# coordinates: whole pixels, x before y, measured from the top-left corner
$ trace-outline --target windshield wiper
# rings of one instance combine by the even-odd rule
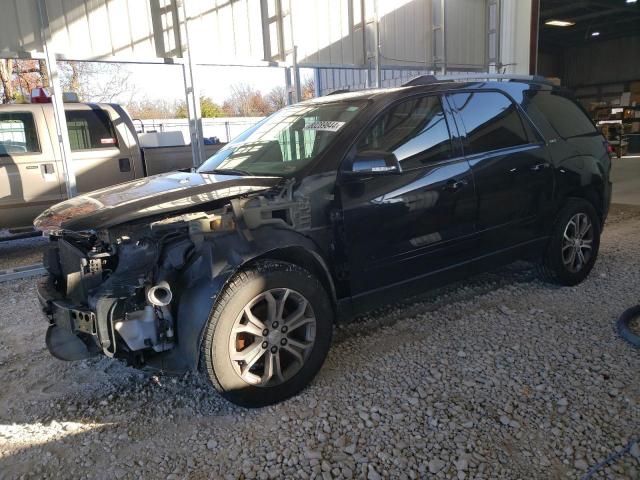
[[[223,174],[232,175],[251,176],[255,176],[254,174],[245,170],[237,169],[228,169],[224,168],[226,169],[215,169],[208,171],[202,172],[204,173]]]

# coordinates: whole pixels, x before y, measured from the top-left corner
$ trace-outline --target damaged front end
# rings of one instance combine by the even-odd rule
[[[150,219],[142,219],[96,231],[76,232],[61,230],[50,234],[51,243],[44,256],[44,264],[49,274],[39,285],[39,297],[50,324],[47,334],[47,346],[55,357],[65,360],[78,360],[97,354],[124,359],[135,367],[149,364],[176,371],[196,368],[201,331],[217,295],[226,281],[242,264],[266,251],[288,245],[287,232],[305,239],[300,233],[312,228],[309,202],[305,197],[293,198],[290,187],[264,195],[251,195],[233,199],[213,211],[191,212]]]
[[[123,235],[112,239],[110,234],[79,234],[66,232],[51,236],[52,244],[45,253],[45,267],[50,275],[39,284],[39,297],[51,324],[47,336],[47,346],[53,355],[63,360],[76,360],[100,352],[110,357],[126,358],[132,364],[144,363],[145,357],[174,348],[175,338],[174,314],[172,308],[173,293],[169,282],[170,272],[163,269],[159,263],[168,253],[177,259],[176,249],[181,251],[184,263],[190,242],[168,238],[146,226],[128,236]]]

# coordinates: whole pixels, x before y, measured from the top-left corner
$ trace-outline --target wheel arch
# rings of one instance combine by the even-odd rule
[[[325,289],[328,295],[334,311],[334,315],[337,314],[337,297],[336,290],[332,275],[326,262],[320,254],[303,246],[295,245],[275,249],[264,252],[241,265],[239,269],[248,267],[260,261],[267,260],[276,260],[291,263],[307,270],[314,275],[318,279]]]
[[[557,204],[556,213],[557,215],[567,202],[573,199],[582,199],[588,201],[595,209],[602,224],[603,223],[608,211],[607,197],[606,193],[607,175],[602,164],[597,158],[590,155],[583,155],[585,156],[572,157],[563,162],[559,166],[559,170],[562,174],[556,176],[560,193],[561,201]]]
[[[335,286],[332,275],[327,263],[314,241],[297,232],[277,229],[266,229],[261,232],[254,232],[254,239],[251,246],[262,245],[262,249],[249,248],[242,253],[234,256],[238,261],[232,264],[228,263],[213,276],[204,275],[190,285],[184,292],[179,301],[177,316],[178,347],[185,362],[190,369],[197,371],[200,357],[200,351],[204,329],[211,312],[215,306],[220,293],[238,272],[263,260],[276,260],[294,264],[309,271],[316,276],[327,292],[336,318],[338,305]]]

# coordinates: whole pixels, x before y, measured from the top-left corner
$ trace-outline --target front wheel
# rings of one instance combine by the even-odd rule
[[[570,286],[578,284],[588,276],[594,265],[598,254],[600,241],[601,229],[600,219],[592,205],[588,201],[577,199],[571,199],[561,210],[557,216],[553,227],[549,244],[542,260],[542,273],[545,278],[559,284]]]
[[[295,265],[283,262],[263,261],[236,274],[222,292],[213,309],[206,327],[201,348],[201,368],[214,387],[229,401],[247,407],[258,407],[278,402],[296,394],[308,384],[319,370],[329,350],[333,324],[333,311],[324,288],[311,273]]]

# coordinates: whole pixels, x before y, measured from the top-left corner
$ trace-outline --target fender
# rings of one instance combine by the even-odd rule
[[[597,158],[586,155],[581,155],[568,158],[556,166],[556,177],[558,188],[556,211],[562,208],[568,197],[574,197],[583,198],[591,202],[602,219],[606,217],[609,199],[607,173],[603,171],[603,165]]]
[[[298,232],[285,228],[266,226],[251,231],[249,239],[239,233],[224,235],[205,241],[195,256],[181,274],[179,283],[183,285],[177,308],[177,333],[178,347],[189,368],[195,372],[198,368],[203,331],[219,294],[233,275],[241,269],[260,259],[269,258],[299,263],[306,268],[311,268],[325,286],[335,308],[337,303],[333,278],[321,249],[313,239]],[[314,265],[305,264],[307,259],[313,259]]]

